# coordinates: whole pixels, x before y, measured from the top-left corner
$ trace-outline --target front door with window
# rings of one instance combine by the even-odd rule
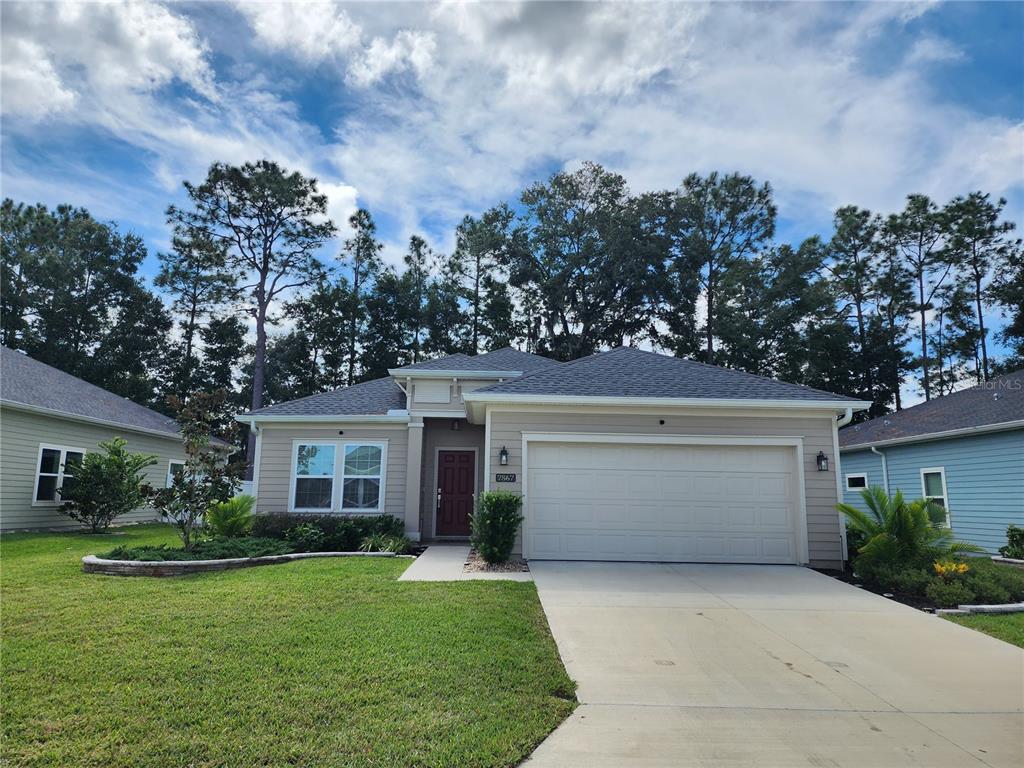
[[[473,509],[475,492],[475,452],[464,450],[439,450],[438,455],[437,482],[437,513],[436,536],[468,536],[470,532],[470,515]]]

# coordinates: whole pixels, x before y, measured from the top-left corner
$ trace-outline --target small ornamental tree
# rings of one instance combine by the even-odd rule
[[[205,513],[211,505],[232,498],[239,484],[238,478],[243,465],[227,463],[227,450],[214,444],[213,426],[221,421],[221,414],[226,404],[226,391],[218,390],[213,393],[196,393],[184,404],[174,396],[168,398],[182,431],[186,456],[184,467],[175,473],[172,486],[155,491],[153,505],[163,517],[175,526],[187,551],[194,546]]]
[[[113,520],[144,505],[150,488],[143,481],[143,470],[157,463],[156,456],[132,453],[125,449],[127,442],[120,437],[98,444],[102,451],[86,453],[77,467],[64,469],[73,476],[66,477],[60,489],[61,512],[89,528],[93,534],[107,529]]]
[[[471,545],[487,563],[496,564],[508,561],[523,517],[520,511],[523,499],[518,495],[505,491],[490,491],[482,494],[478,506],[471,519]]]

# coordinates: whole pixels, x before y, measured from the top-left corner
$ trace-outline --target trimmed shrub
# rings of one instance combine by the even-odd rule
[[[87,452],[78,465],[63,468],[68,474],[60,490],[61,512],[89,528],[92,533],[103,531],[118,517],[129,513],[145,504],[150,489],[144,483],[143,471],[158,462],[154,455],[131,453],[126,449],[127,443],[123,438],[116,437],[98,444],[103,452]]]
[[[272,539],[271,538],[220,538],[196,542],[190,550],[169,547],[165,545],[156,546],[118,547],[101,557],[108,559],[148,562],[206,560],[269,556],[293,553],[293,548],[284,542]]]
[[[276,513],[267,515],[259,515],[254,518],[251,534],[258,536],[286,540],[288,532],[301,525],[313,526],[323,533],[323,539],[316,548],[304,551],[357,551],[365,538],[375,535],[398,537],[404,537],[404,524],[402,520],[391,515],[366,515],[360,516],[338,515],[320,515]]]
[[[482,494],[477,509],[471,517],[471,543],[474,548],[486,562],[493,564],[506,562],[509,558],[523,517],[520,511],[522,500],[520,496],[507,491],[492,491]]]
[[[1004,557],[1015,559],[1024,559],[1024,528],[1010,524],[1007,530],[1007,545],[999,549],[1000,554]]]
[[[993,562],[984,558],[973,558],[968,560],[969,569],[963,581],[976,593],[977,602],[993,604],[1024,601],[1024,572],[1014,567]]]
[[[302,523],[288,530],[285,534],[285,540],[294,547],[297,552],[311,552],[326,551],[323,546],[326,537],[322,530],[312,523]]]
[[[959,580],[947,581],[936,577],[928,586],[926,590],[926,597],[941,608],[951,608],[963,604],[969,604],[975,601],[975,593],[963,582]]]
[[[247,534],[252,525],[253,511],[256,500],[253,496],[242,494],[233,497],[227,501],[217,502],[211,505],[207,510],[205,517],[205,524],[217,537],[241,537]]]

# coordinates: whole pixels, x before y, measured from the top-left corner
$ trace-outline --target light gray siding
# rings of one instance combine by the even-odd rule
[[[828,417],[792,416],[724,416],[718,415],[662,416],[655,414],[627,414],[595,411],[586,413],[544,412],[499,412],[490,413],[490,488],[522,493],[522,432],[622,433],[689,435],[802,437],[804,449],[803,463],[807,517],[809,557],[812,565],[824,567],[837,566],[842,560],[841,537],[838,513],[835,508],[837,497],[835,469],[820,473],[816,468],[816,455],[822,450],[835,461],[833,439],[834,420]],[[494,475],[499,472],[517,474],[516,483],[494,483]],[[508,466],[499,466],[499,452],[503,446],[509,451]],[[664,417],[665,425],[658,423]]]
[[[332,426],[312,428],[299,425],[263,426],[259,460],[259,475],[257,485],[257,511],[261,513],[288,512],[294,441],[354,442],[362,440],[373,442],[387,441],[388,445],[385,481],[384,512],[403,519],[404,515],[408,429],[404,424],[387,427],[376,425],[356,425],[343,423]]]
[[[32,528],[81,528],[79,524],[59,512],[56,505],[32,505],[40,443],[83,449],[87,451],[97,450],[100,442],[119,436],[127,440],[129,451],[157,455],[158,463],[145,471],[146,481],[155,488],[165,487],[170,460],[184,461],[184,451],[180,440],[138,433],[51,416],[27,412],[5,407],[0,409],[0,526],[4,530]],[[117,523],[143,522],[158,519],[152,509],[142,509],[118,519]]]
[[[459,421],[460,429],[456,431],[451,429],[452,419],[442,419],[431,418],[425,419],[423,457],[423,470],[421,476],[421,535],[425,538],[431,538],[434,534],[437,483],[436,456],[438,448],[460,449],[477,448],[477,464],[476,468],[478,493],[483,491],[483,468],[485,432],[483,425],[473,425],[463,420]]]
[[[412,395],[410,406],[410,412],[414,416],[422,412],[452,412],[453,416],[465,415],[465,405],[463,399],[463,394],[495,383],[494,380],[460,380],[456,383],[451,377],[434,379],[418,378],[411,381]],[[427,402],[420,399],[421,388],[433,388],[448,386],[448,402]]]

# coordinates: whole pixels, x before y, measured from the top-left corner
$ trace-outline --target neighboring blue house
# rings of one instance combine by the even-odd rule
[[[891,494],[900,489],[907,498],[931,497],[946,508],[948,519],[956,538],[978,544],[993,554],[1006,543],[1006,529],[1011,523],[1024,528],[1024,369],[994,379],[990,382],[935,399],[901,411],[842,429],[839,433],[841,482],[846,503],[865,508],[859,490],[872,485],[884,486]]]

